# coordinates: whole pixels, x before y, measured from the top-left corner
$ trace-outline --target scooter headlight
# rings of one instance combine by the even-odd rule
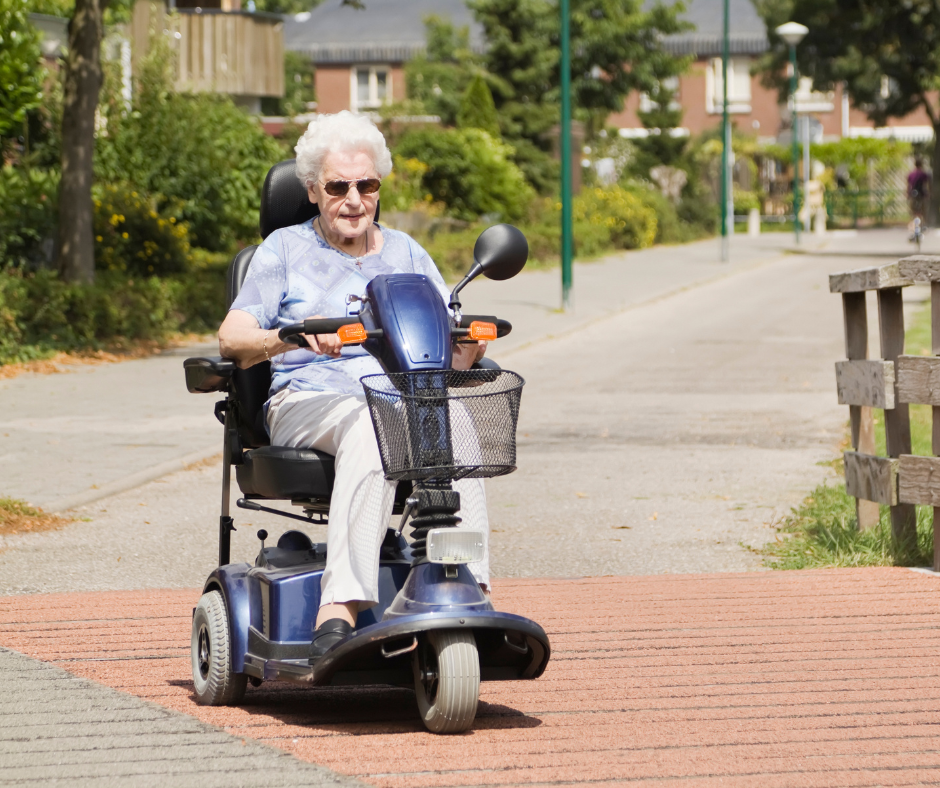
[[[432,528],[427,535],[427,557],[430,562],[448,565],[462,564],[481,561],[484,556],[484,544],[482,532],[455,528]]]

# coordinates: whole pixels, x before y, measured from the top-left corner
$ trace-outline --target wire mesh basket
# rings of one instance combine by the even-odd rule
[[[516,431],[523,380],[517,373],[501,370],[479,369],[462,371],[449,370],[372,375],[361,378],[375,429],[386,478],[390,480],[446,480],[493,477],[508,474],[516,469]]]

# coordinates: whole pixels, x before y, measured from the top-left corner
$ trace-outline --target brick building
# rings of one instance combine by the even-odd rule
[[[463,0],[368,0],[365,11],[342,5],[342,0],[326,0],[314,10],[285,18],[284,35],[285,48],[305,54],[316,67],[316,92],[319,112],[330,113],[345,109],[368,111],[386,103],[406,98],[403,64],[425,48],[424,18],[432,13],[450,20],[456,27],[469,27],[471,48],[480,53],[486,48],[482,30]],[[688,0],[683,18],[695,25],[695,30],[665,38],[664,46],[674,54],[694,56],[689,69],[676,81],[676,100],[683,109],[683,132],[696,134],[720,124],[722,107],[722,0]],[[759,76],[750,73],[757,60],[769,47],[766,27],[750,0],[731,0],[729,84],[730,112],[737,127],[767,141],[784,141],[789,133],[786,106],[779,103],[777,92],[762,86]],[[893,137],[914,142],[932,139],[932,128],[923,109],[903,119],[890,120],[888,127],[875,129],[862,112],[852,106],[840,88],[830,92],[813,92],[810,80],[801,80],[798,96],[799,112],[811,115],[814,140],[862,136]],[[622,112],[611,115],[610,122],[629,138],[646,134],[636,113],[649,99],[644,95],[630,94]]]
[[[678,79],[676,99],[683,109],[683,129],[694,135],[720,124],[722,109],[722,68],[723,0],[689,0],[683,18],[696,26],[694,30],[668,37],[663,42],[667,50],[677,55],[691,55],[694,59],[688,70]],[[786,107],[778,102],[777,92],[762,85],[760,76],[751,73],[757,59],[769,49],[766,27],[750,0],[730,0],[729,112],[736,126],[743,131],[748,131],[767,141],[774,141],[789,133]],[[797,95],[799,112],[812,116],[813,137],[818,141],[861,136],[892,137],[909,141],[931,140],[934,132],[923,109],[903,119],[892,119],[887,127],[875,129],[862,111],[852,107],[840,85],[832,92],[814,92],[810,79],[801,79]],[[636,112],[649,100],[645,95],[628,96],[624,111],[611,117],[612,125],[619,127],[623,136],[641,136],[644,132]]]
[[[305,54],[316,67],[315,86],[319,113],[332,113],[344,109],[365,111],[406,98],[403,64],[425,49],[425,17],[433,14],[448,19],[457,27],[469,26],[471,47],[481,53],[484,48],[482,31],[463,0],[368,0],[364,10],[342,5],[342,0],[326,0],[314,10],[286,18],[284,32],[285,48]]]

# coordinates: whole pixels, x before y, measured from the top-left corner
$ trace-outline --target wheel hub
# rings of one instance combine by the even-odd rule
[[[200,626],[198,637],[198,644],[197,659],[200,676],[204,679],[208,678],[210,667],[210,655],[211,657],[209,635],[207,627],[204,624]]]
[[[435,702],[438,688],[438,673],[437,656],[433,647],[429,644],[425,644],[421,652],[421,658],[419,674],[428,701],[433,704]]]

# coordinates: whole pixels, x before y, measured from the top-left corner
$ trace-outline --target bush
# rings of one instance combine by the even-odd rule
[[[511,160],[513,149],[480,129],[466,128],[462,129],[424,129],[412,130],[403,135],[394,152],[405,159],[415,159],[427,165],[427,170],[422,177],[422,185],[433,200],[444,203],[452,215],[460,219],[473,221],[485,213],[510,221],[523,217],[534,194],[521,171]]]
[[[418,239],[432,258],[446,280],[456,282],[468,271],[473,262],[473,247],[480,233],[486,228],[482,224],[467,229],[451,233],[440,232],[432,237]],[[557,214],[555,223],[524,224],[520,226],[528,242],[529,248],[528,269],[556,265],[560,257],[561,239],[560,219]],[[609,228],[595,223],[580,221],[573,224],[575,253],[581,258],[593,257],[612,250]]]
[[[164,341],[175,331],[215,331],[224,315],[226,256],[197,251],[191,270],[183,275],[172,277],[133,277],[114,271],[100,271],[93,285],[67,284],[55,272],[44,270],[29,272],[14,270],[0,273],[0,364],[31,360],[58,350],[96,349],[102,346],[125,346],[128,340]]]
[[[11,267],[20,268],[30,268],[51,262],[57,223],[57,205],[58,173],[54,171],[3,166],[0,170],[0,271]]]
[[[170,203],[180,202],[180,219],[188,222],[194,244],[214,251],[229,250],[240,242],[248,242],[258,237],[260,186],[270,167],[286,156],[280,144],[265,134],[258,122],[236,106],[229,97],[211,94],[188,95],[173,92],[166,45],[157,38],[141,67],[132,111],[125,116],[119,95],[106,100],[107,134],[98,134],[96,153],[96,176],[101,182],[127,182],[142,192],[161,196]]]
[[[657,232],[657,219],[655,211],[630,191],[615,185],[610,187],[585,189],[574,199],[573,212],[575,222],[586,222],[594,226],[607,228],[612,245],[622,249],[631,249],[648,247],[654,243]]]
[[[742,189],[735,187],[733,193],[734,215],[745,215],[754,209],[760,210],[761,205],[760,199],[756,192]]]
[[[165,275],[183,272],[189,266],[190,246],[187,226],[172,215],[161,215],[157,210],[158,199],[143,194],[125,184],[97,186],[94,194],[95,217],[94,223],[96,270],[111,271],[132,274],[136,276]]]
[[[417,206],[424,206],[431,203],[432,199],[423,186],[423,180],[429,166],[415,158],[405,158],[396,154],[393,158],[393,170],[382,182],[380,198],[382,211],[411,211]]]
[[[648,183],[634,181],[621,185],[624,189],[634,196],[655,213],[657,220],[655,243],[673,244],[688,242],[702,237],[707,232],[700,224],[684,221],[679,214],[678,207],[655,186]]]

